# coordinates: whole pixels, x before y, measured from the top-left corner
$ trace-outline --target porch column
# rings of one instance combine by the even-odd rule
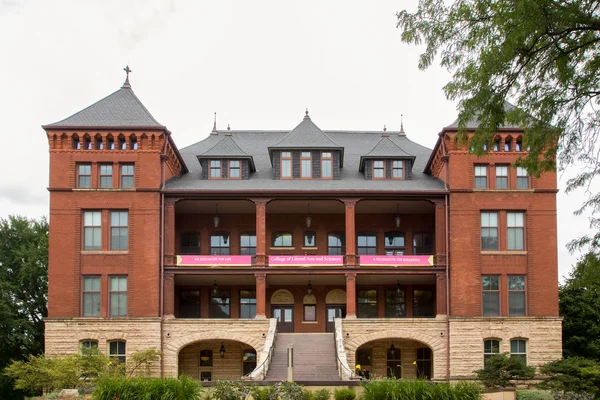
[[[355,217],[355,205],[362,199],[353,198],[351,199],[340,199],[345,205],[345,230],[346,252],[346,266],[356,266],[358,262],[356,254],[356,240]]]
[[[446,242],[446,234],[445,211],[445,202],[441,199],[436,199],[432,201],[435,206],[435,249],[434,249],[436,257],[435,264],[441,264],[446,265],[447,261],[445,260]]]
[[[352,319],[356,319],[356,273],[345,273],[346,281],[346,318]]]
[[[446,315],[447,312],[446,307],[446,302],[448,301],[447,297],[446,288],[446,276],[445,272],[437,272],[436,275],[436,315]]]
[[[165,198],[164,209],[164,248],[165,264],[175,264],[175,205],[179,198]]]
[[[258,273],[260,274],[255,274],[256,286],[256,314],[255,319],[266,319],[266,274],[262,273]]]
[[[257,199],[249,199],[255,203],[256,211],[256,267],[265,267],[267,263],[266,256],[266,204],[272,199],[266,199],[261,198]]]
[[[165,273],[164,276],[164,300],[163,298],[164,306],[163,313],[164,317],[169,318],[174,318],[174,285],[174,274],[170,273]]]

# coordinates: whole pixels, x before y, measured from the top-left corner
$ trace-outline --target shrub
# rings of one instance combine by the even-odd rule
[[[251,390],[251,394],[254,400],[277,400],[278,396],[278,392],[274,386],[254,386]]]
[[[303,390],[301,386],[293,382],[283,382],[276,384],[279,395],[280,400],[310,400],[312,393],[308,391]]]
[[[551,393],[545,391],[533,390],[518,390],[516,393],[516,399],[519,400],[555,400]]]
[[[554,361],[546,364],[540,367],[540,372],[548,377],[537,386],[543,389],[578,394],[589,394],[593,396],[600,396],[600,366],[596,361],[579,357],[572,357],[566,359]]]
[[[411,380],[383,379],[376,379],[363,384],[364,392],[361,400],[394,400],[413,399],[411,400],[441,399],[479,400],[481,395],[480,387],[476,384],[469,382],[461,382],[455,385],[444,383],[433,383],[429,381],[419,379]]]
[[[211,395],[213,399],[220,400],[244,400],[251,392],[253,388],[252,386],[243,382],[239,381],[221,380],[217,380],[212,387],[212,391]]]
[[[312,400],[329,400],[331,395],[331,392],[327,389],[321,389],[313,393],[312,398]]]
[[[487,360],[483,369],[475,371],[479,380],[488,388],[505,387],[514,386],[510,380],[515,380],[532,379],[535,375],[535,368],[526,365],[524,361],[518,357],[510,357],[507,352],[493,356]]]
[[[336,389],[334,392],[334,399],[337,400],[355,400],[356,398],[356,394],[354,390],[352,389],[347,388],[343,388],[341,389]]]
[[[158,378],[140,378],[113,377],[98,379],[96,387],[93,396],[93,400],[160,400],[164,399],[175,400],[187,400],[198,399],[200,392],[200,385],[197,381],[182,375],[179,379],[169,378],[162,379]]]

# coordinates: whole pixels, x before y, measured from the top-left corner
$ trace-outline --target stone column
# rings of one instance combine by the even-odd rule
[[[266,204],[272,199],[257,198],[259,199],[249,199],[254,202],[256,207],[256,267],[265,267],[267,263],[266,252],[267,247],[266,240]]]
[[[266,274],[262,273],[258,273],[260,274],[255,274],[256,286],[256,314],[255,319],[266,319]]]
[[[170,273],[164,273],[164,308],[163,313],[165,318],[174,318],[174,294],[175,290],[174,279],[174,274]]]
[[[448,300],[447,296],[446,287],[446,276],[445,272],[437,272],[436,275],[436,315],[446,315],[447,313],[446,305]]]
[[[345,273],[346,281],[346,318],[352,319],[356,319],[356,273]]]
[[[356,240],[355,217],[355,207],[357,202],[362,199],[352,198],[354,199],[340,199],[345,205],[345,229],[346,251],[346,266],[356,266],[358,262],[356,254]]]

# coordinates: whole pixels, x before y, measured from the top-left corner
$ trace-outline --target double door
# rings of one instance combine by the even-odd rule
[[[294,332],[293,323],[293,305],[272,305],[272,318],[277,318],[277,332]]]
[[[334,318],[344,318],[346,315],[346,305],[326,305],[326,332],[335,332],[335,323]]]

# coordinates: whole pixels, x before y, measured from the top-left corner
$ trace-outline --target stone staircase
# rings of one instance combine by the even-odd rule
[[[337,369],[337,365],[334,346],[334,337],[333,333],[278,333],[273,354],[271,363],[265,381],[283,381],[287,380],[287,353],[288,345],[292,343],[294,350],[294,381],[299,382],[326,381],[339,381],[340,379]]]

